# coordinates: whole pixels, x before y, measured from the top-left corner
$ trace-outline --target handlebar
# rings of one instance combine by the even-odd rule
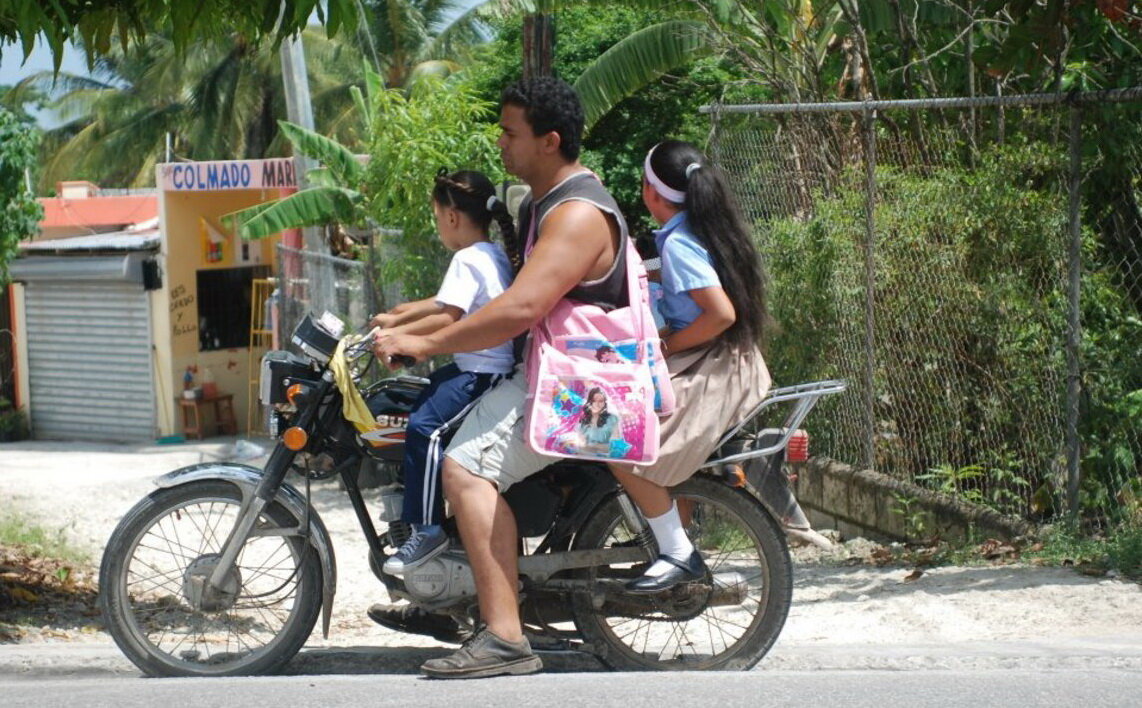
[[[364,336],[359,341],[346,347],[345,353],[347,357],[354,359],[373,353],[373,338],[376,328],[371,331],[365,332],[363,328],[356,333]],[[411,356],[400,354],[388,356],[388,363],[392,366],[408,368],[413,366],[417,363],[415,358]]]

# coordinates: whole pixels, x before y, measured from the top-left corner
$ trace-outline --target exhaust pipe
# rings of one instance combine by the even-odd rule
[[[737,572],[724,572],[713,574],[713,587],[707,602],[708,606],[730,606],[743,604],[748,594],[748,583],[743,575]]]
[[[600,592],[595,597],[595,606],[600,612],[637,615],[648,612],[665,611],[668,606],[680,611],[685,607],[691,608],[687,612],[700,612],[702,607],[729,606],[742,605],[749,593],[748,582],[742,574],[737,572],[713,573],[711,585],[700,582],[685,583],[675,588],[656,595],[635,596],[621,592],[613,594],[617,588],[607,592]]]

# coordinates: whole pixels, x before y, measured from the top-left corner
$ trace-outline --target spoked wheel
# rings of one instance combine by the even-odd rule
[[[673,490],[691,540],[704,557],[711,575],[705,580],[683,585],[655,596],[639,596],[622,593],[621,585],[642,573],[646,564],[594,567],[583,572],[593,587],[605,588],[603,594],[573,594],[573,611],[577,628],[611,668],[626,670],[745,670],[755,665],[772,646],[784,625],[792,595],[792,568],[784,535],[772,517],[747,493],[697,475]],[[576,541],[576,548],[602,548],[633,543],[635,532],[625,520],[617,497],[603,503],[585,524]]]
[[[208,480],[156,491],[136,505],[118,525],[105,550],[100,573],[100,604],[110,633],[129,659],[147,674],[158,676],[221,676],[272,673],[296,654],[311,633],[321,606],[321,573],[317,554],[298,536],[282,535],[298,526],[299,520],[281,505],[271,503],[259,518],[233,569],[226,573],[221,591],[207,589],[228,535],[236,521],[241,502],[237,488],[227,482]]]

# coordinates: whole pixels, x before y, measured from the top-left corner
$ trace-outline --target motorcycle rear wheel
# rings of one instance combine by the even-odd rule
[[[585,641],[592,645],[604,663],[616,670],[745,670],[752,667],[767,653],[781,632],[789,610],[792,591],[792,566],[784,534],[768,512],[749,494],[709,478],[695,476],[671,491],[676,500],[688,500],[688,536],[703,556],[712,575],[738,573],[744,584],[744,601],[734,605],[710,606],[700,593],[691,605],[669,599],[669,592],[651,601],[642,597],[595,606],[597,599],[586,593],[575,593],[572,598],[574,621]],[[602,548],[633,543],[635,532],[625,520],[617,496],[603,503],[585,523],[576,540],[575,548]],[[645,566],[618,565],[589,568],[582,575],[594,584],[608,583],[613,587],[640,574]]]
[[[110,538],[101,563],[99,602],[109,632],[125,655],[148,676],[230,676],[275,673],[295,655],[311,634],[321,606],[321,573],[318,555],[301,537],[273,533],[270,528],[294,529],[301,521],[279,503],[270,504],[260,516],[253,533],[238,556],[236,568],[229,572],[222,597],[202,601],[200,587],[213,569],[242,502],[236,486],[219,480],[203,480],[154,492],[137,504],[121,521]]]

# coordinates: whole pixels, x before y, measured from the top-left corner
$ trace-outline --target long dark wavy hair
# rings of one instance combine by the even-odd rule
[[[523,263],[513,221],[505,203],[496,197],[494,186],[487,176],[477,171],[459,171],[452,173],[442,166],[436,174],[432,197],[435,202],[441,206],[454,208],[468,216],[486,234],[492,221],[496,221],[505,250],[516,274]]]
[[[607,402],[606,395],[599,386],[590,389],[586,397],[579,422],[580,426],[588,426],[591,421],[590,402],[595,394],[600,393],[604,395],[604,407],[599,415],[596,427],[604,427],[612,414],[607,412]]]
[[[669,187],[685,193],[685,201],[679,207],[686,210],[690,230],[710,254],[714,269],[735,310],[736,320],[719,338],[735,347],[760,344],[767,319],[765,295],[766,280],[760,257],[738,203],[728,186],[725,174],[692,144],[676,140],[667,140],[654,147],[650,160],[651,167],[657,177]]]

